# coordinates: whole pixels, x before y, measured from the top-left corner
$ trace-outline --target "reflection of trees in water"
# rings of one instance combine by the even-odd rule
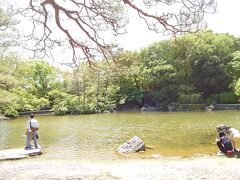
[[[25,120],[24,123],[22,120],[21,122],[17,120],[8,120],[6,121],[1,121],[0,124],[0,149],[16,148],[23,147],[25,146],[25,142],[26,136],[24,135],[26,128]]]
[[[7,122],[0,121],[0,149],[5,149],[5,148],[8,144],[9,129],[10,127],[5,123]]]

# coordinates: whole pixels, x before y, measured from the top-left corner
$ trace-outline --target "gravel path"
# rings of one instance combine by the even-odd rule
[[[174,180],[179,179],[206,179],[217,180],[240,179],[240,159],[214,156],[202,156],[204,157],[182,158],[171,158],[163,157],[155,159],[128,160],[108,161],[99,161],[95,162],[74,160],[51,160],[34,158],[30,158],[22,160],[12,161],[4,161],[0,162],[0,179],[3,180],[33,179],[38,180],[51,179],[55,180],[62,179],[88,179],[98,179],[102,180],[115,179],[127,179],[131,180],[142,179],[146,180],[165,179],[163,180],[170,179]]]

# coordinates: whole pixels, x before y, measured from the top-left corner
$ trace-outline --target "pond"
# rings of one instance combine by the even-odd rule
[[[93,160],[113,160],[121,158],[149,158],[156,155],[165,156],[176,156],[187,157],[201,154],[214,155],[218,150],[215,144],[215,135],[216,137],[215,127],[220,124],[224,123],[240,130],[240,111],[215,111],[213,112],[179,112],[173,113],[153,112],[149,113],[133,112],[123,112],[107,114],[80,115],[58,116],[36,115],[36,119],[38,119],[40,127],[39,132],[39,144],[44,148],[44,155],[37,158],[75,158]],[[4,121],[0,121],[0,150],[14,148],[20,148],[25,146],[25,141],[26,137],[24,134],[28,117],[25,116],[14,120]],[[120,145],[131,138],[136,135],[139,136],[145,143],[147,147],[147,152],[124,155],[120,155],[116,150]]]

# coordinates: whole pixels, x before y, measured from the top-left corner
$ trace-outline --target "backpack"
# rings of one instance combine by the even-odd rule
[[[34,128],[33,126],[32,128],[31,122],[31,118],[30,120],[30,128],[32,132],[34,132],[38,130],[40,128],[38,127]]]

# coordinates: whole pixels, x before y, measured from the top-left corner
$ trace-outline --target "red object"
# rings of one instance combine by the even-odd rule
[[[229,150],[228,152],[227,150],[227,156],[233,156],[234,155],[234,151]]]

